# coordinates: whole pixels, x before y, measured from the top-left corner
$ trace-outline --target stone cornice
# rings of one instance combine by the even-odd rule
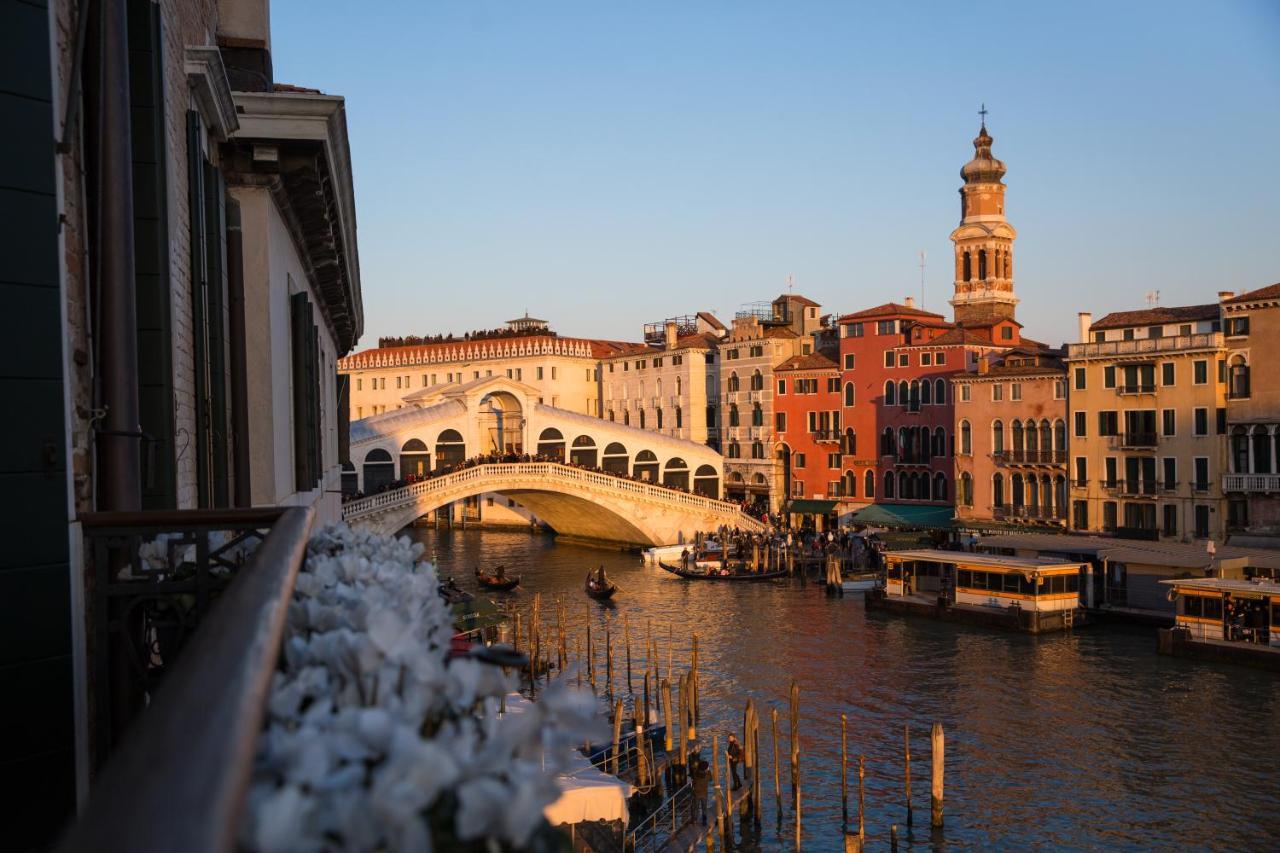
[[[186,76],[202,118],[214,137],[219,141],[225,141],[240,128],[238,117],[220,50],[215,46],[189,46],[185,47],[184,63]]]

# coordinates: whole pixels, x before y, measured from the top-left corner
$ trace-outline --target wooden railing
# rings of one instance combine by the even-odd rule
[[[744,528],[754,530],[762,526],[758,522],[742,514],[738,504],[653,484],[552,462],[500,463],[478,465],[416,482],[406,486],[347,502],[343,508],[344,519],[352,521],[386,510],[410,504],[425,496],[452,492],[467,484],[475,484],[480,491],[486,482],[514,479],[537,480],[550,484],[556,483],[575,484],[606,490],[622,497],[634,497],[682,509],[704,511],[741,516],[735,523]]]
[[[315,513],[309,506],[271,509],[174,512],[98,513],[80,517],[94,561],[95,583],[105,577],[108,588],[96,590],[95,607],[110,598],[108,612],[94,612],[93,637],[111,639],[111,627],[100,624],[111,612],[125,632],[139,631],[148,656],[136,663],[163,665],[163,682],[146,685],[145,703],[96,777],[85,812],[62,841],[61,850],[115,849],[154,853],[175,850],[197,853],[232,850],[263,719],[268,688],[278,660],[289,601]],[[148,624],[144,612],[120,604],[148,602],[164,596],[175,596],[174,606],[190,606],[198,621],[186,641],[167,650],[160,640],[162,624]],[[156,532],[173,535],[164,544],[170,555],[167,570],[148,572],[137,545],[154,542]],[[140,686],[125,669],[125,682],[113,682],[110,663],[95,673],[94,691],[107,687],[99,680],[105,672],[117,701],[121,690]],[[120,660],[120,655],[95,647],[93,657]],[[214,582],[222,567],[231,573],[215,594]],[[215,542],[218,530],[231,534],[229,541]]]

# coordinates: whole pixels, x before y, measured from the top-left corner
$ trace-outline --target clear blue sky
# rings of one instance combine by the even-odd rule
[[[1017,230],[1015,278],[1026,335],[1055,344],[1074,337],[1075,312],[1138,309],[1151,289],[1168,305],[1212,301],[1220,288],[1241,291],[1280,281],[1280,2],[991,3],[639,2],[528,3],[277,0],[272,8],[275,79],[346,96],[356,184],[367,347],[381,334],[424,334],[492,327],[528,309],[563,333],[638,340],[643,322],[709,309],[727,319],[742,302],[774,298],[793,274],[798,291],[841,313],[920,293],[918,251],[927,252],[926,306],[948,314],[953,266],[949,234],[958,222],[958,169],[972,154],[979,102],[987,102],[995,155],[1009,164],[1007,214]]]

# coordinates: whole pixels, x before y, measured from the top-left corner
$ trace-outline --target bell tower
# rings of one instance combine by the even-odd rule
[[[1007,166],[991,154],[992,139],[985,126],[985,104],[980,112],[983,119],[979,134],[973,141],[975,156],[961,168],[961,224],[950,234],[955,248],[955,276],[953,305],[955,321],[968,326],[983,326],[1000,319],[1013,318],[1018,300],[1014,294],[1012,246],[1017,232],[1005,219],[1004,204],[1006,188],[1002,181]]]

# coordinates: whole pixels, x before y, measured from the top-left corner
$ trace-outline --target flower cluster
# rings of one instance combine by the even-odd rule
[[[560,795],[553,777],[571,745],[594,733],[596,708],[591,696],[558,683],[547,686],[536,704],[520,703],[520,713],[502,713],[503,699],[516,685],[500,668],[470,658],[447,659],[452,627],[433,567],[420,562],[422,545],[337,525],[313,537],[291,602],[280,671],[274,677],[241,834],[241,846],[262,851],[339,849],[428,850],[471,844],[520,848],[545,826],[541,812]]]

